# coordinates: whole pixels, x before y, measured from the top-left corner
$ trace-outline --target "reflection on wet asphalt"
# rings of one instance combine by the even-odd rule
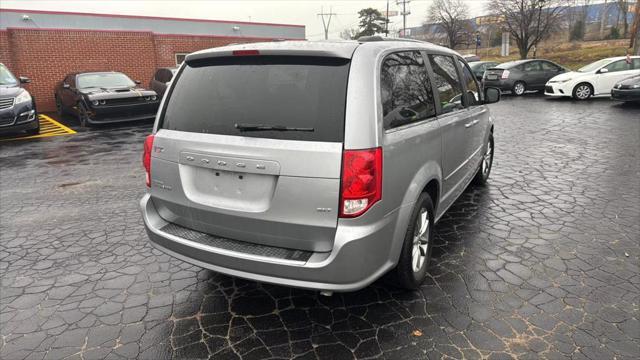
[[[489,187],[468,189],[437,225],[437,245],[427,281],[418,292],[401,292],[380,282],[361,291],[326,298],[310,292],[235,279],[191,266],[150,248],[138,211],[138,201],[145,191],[141,160],[142,142],[151,125],[108,127],[64,137],[0,144],[0,359],[184,358],[402,358],[544,358],[632,359],[640,354],[639,296],[640,173],[640,108],[620,105],[604,99],[581,103],[529,96],[505,99],[492,107],[496,125],[496,155]]]

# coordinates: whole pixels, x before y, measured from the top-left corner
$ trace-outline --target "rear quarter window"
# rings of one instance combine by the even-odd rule
[[[342,142],[344,135],[344,123],[347,83],[350,62],[346,59],[318,57],[282,56],[248,56],[218,58],[187,64],[176,80],[176,84],[170,95],[162,120],[162,128],[180,131],[226,135],[307,141]],[[299,128],[313,128],[313,132],[291,131],[239,131],[235,124],[253,124]]]

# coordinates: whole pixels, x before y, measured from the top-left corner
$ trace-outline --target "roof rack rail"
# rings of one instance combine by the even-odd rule
[[[377,35],[373,35],[375,36],[363,36],[356,39],[359,42],[370,42],[391,41],[400,41],[413,42],[424,43],[424,41],[414,39],[404,38],[384,37]]]

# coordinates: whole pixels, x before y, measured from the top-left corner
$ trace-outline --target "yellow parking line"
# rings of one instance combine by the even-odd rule
[[[73,130],[60,123],[49,117],[45,115],[40,115],[41,120],[43,118],[51,123],[56,126],[64,130],[69,134],[74,134],[77,132]]]
[[[46,115],[39,114],[40,134],[31,136],[19,136],[0,140],[1,141],[19,140],[26,139],[42,138],[56,136],[75,134],[75,131]]]

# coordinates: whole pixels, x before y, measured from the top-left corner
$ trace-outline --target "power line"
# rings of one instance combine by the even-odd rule
[[[337,15],[336,13],[331,12],[331,8],[329,13],[324,13],[323,7],[322,9],[321,7],[321,13],[317,14],[317,15],[321,16],[325,35],[325,40],[328,40],[328,32],[332,16]],[[328,16],[328,20],[326,22],[325,20],[325,16]]]

